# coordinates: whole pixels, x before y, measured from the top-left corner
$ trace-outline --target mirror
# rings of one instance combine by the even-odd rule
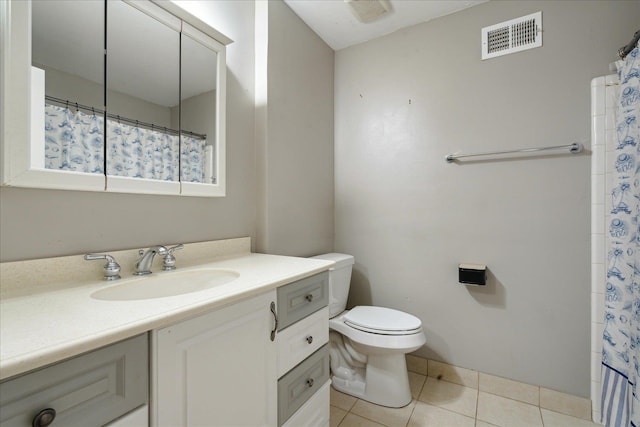
[[[106,153],[107,175],[168,181],[179,181],[179,122],[172,119],[172,110],[180,107],[180,21],[169,18],[169,25],[122,1],[107,1],[107,140]]]
[[[48,169],[104,174],[104,36],[104,6],[101,2],[34,1],[32,9],[32,65],[44,71],[44,153],[43,166]]]
[[[181,138],[180,142],[181,150],[180,168],[181,172],[181,181],[188,182],[216,184],[217,180],[217,172],[214,167],[216,124],[214,119],[216,115],[216,85],[217,53],[209,47],[186,34],[182,36],[181,84],[180,120]]]
[[[232,41],[172,2],[159,3],[143,0],[12,0],[0,3],[0,32],[3,40],[2,59],[8,66],[10,78],[2,78],[2,101],[13,108],[1,110],[3,143],[2,185],[73,190],[216,196],[225,196],[225,126],[226,46]]]

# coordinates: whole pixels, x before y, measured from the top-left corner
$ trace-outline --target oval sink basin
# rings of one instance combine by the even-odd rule
[[[118,285],[113,286],[96,291],[91,294],[92,298],[100,300],[119,301],[149,299],[180,295],[205,290],[231,282],[239,277],[239,273],[230,270],[212,269],[197,269],[199,270],[176,271],[143,277]]]

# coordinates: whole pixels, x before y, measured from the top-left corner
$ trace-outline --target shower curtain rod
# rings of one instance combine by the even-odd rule
[[[543,147],[521,149],[478,153],[468,154],[450,154],[446,156],[446,161],[450,163],[457,159],[464,158],[482,156],[497,155],[517,153],[530,153],[551,150],[568,149],[570,153],[575,154],[581,152],[583,149],[583,145],[579,143],[571,143],[573,144],[566,145]]]
[[[199,139],[206,140],[206,134],[201,134],[189,131],[180,131],[168,128],[164,126],[160,126],[121,116],[110,113],[106,113],[107,118],[113,119],[118,121],[127,123],[153,130],[163,131],[164,133],[176,135],[184,134]],[[67,108],[70,106],[92,112],[92,113],[101,115],[105,114],[105,111],[97,108],[58,98],[48,95],[44,97],[48,101],[54,102],[65,105]]]
[[[634,35],[632,39],[626,46],[622,47],[618,50],[618,54],[621,59],[623,59],[636,47],[638,42],[640,39],[640,30],[639,30],[634,33]]]

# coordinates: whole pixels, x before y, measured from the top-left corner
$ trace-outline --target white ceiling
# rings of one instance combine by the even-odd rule
[[[365,24],[360,22],[351,11],[351,7],[343,0],[284,0],[289,7],[334,50],[338,50],[388,34],[398,30],[443,16],[483,3],[489,0],[447,0],[443,1],[429,0],[390,0],[391,12],[370,23]]]

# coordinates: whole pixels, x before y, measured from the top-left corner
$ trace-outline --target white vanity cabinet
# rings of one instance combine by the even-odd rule
[[[151,427],[177,426],[275,426],[296,427],[329,425],[328,291],[328,274],[322,273],[289,284],[254,297],[231,304],[165,328],[153,331],[151,337]]]
[[[275,318],[271,311],[271,303],[276,301],[276,291],[273,290],[153,332],[152,339],[151,426],[173,426],[274,426],[277,422],[277,384],[276,343],[270,338],[275,326]]]

